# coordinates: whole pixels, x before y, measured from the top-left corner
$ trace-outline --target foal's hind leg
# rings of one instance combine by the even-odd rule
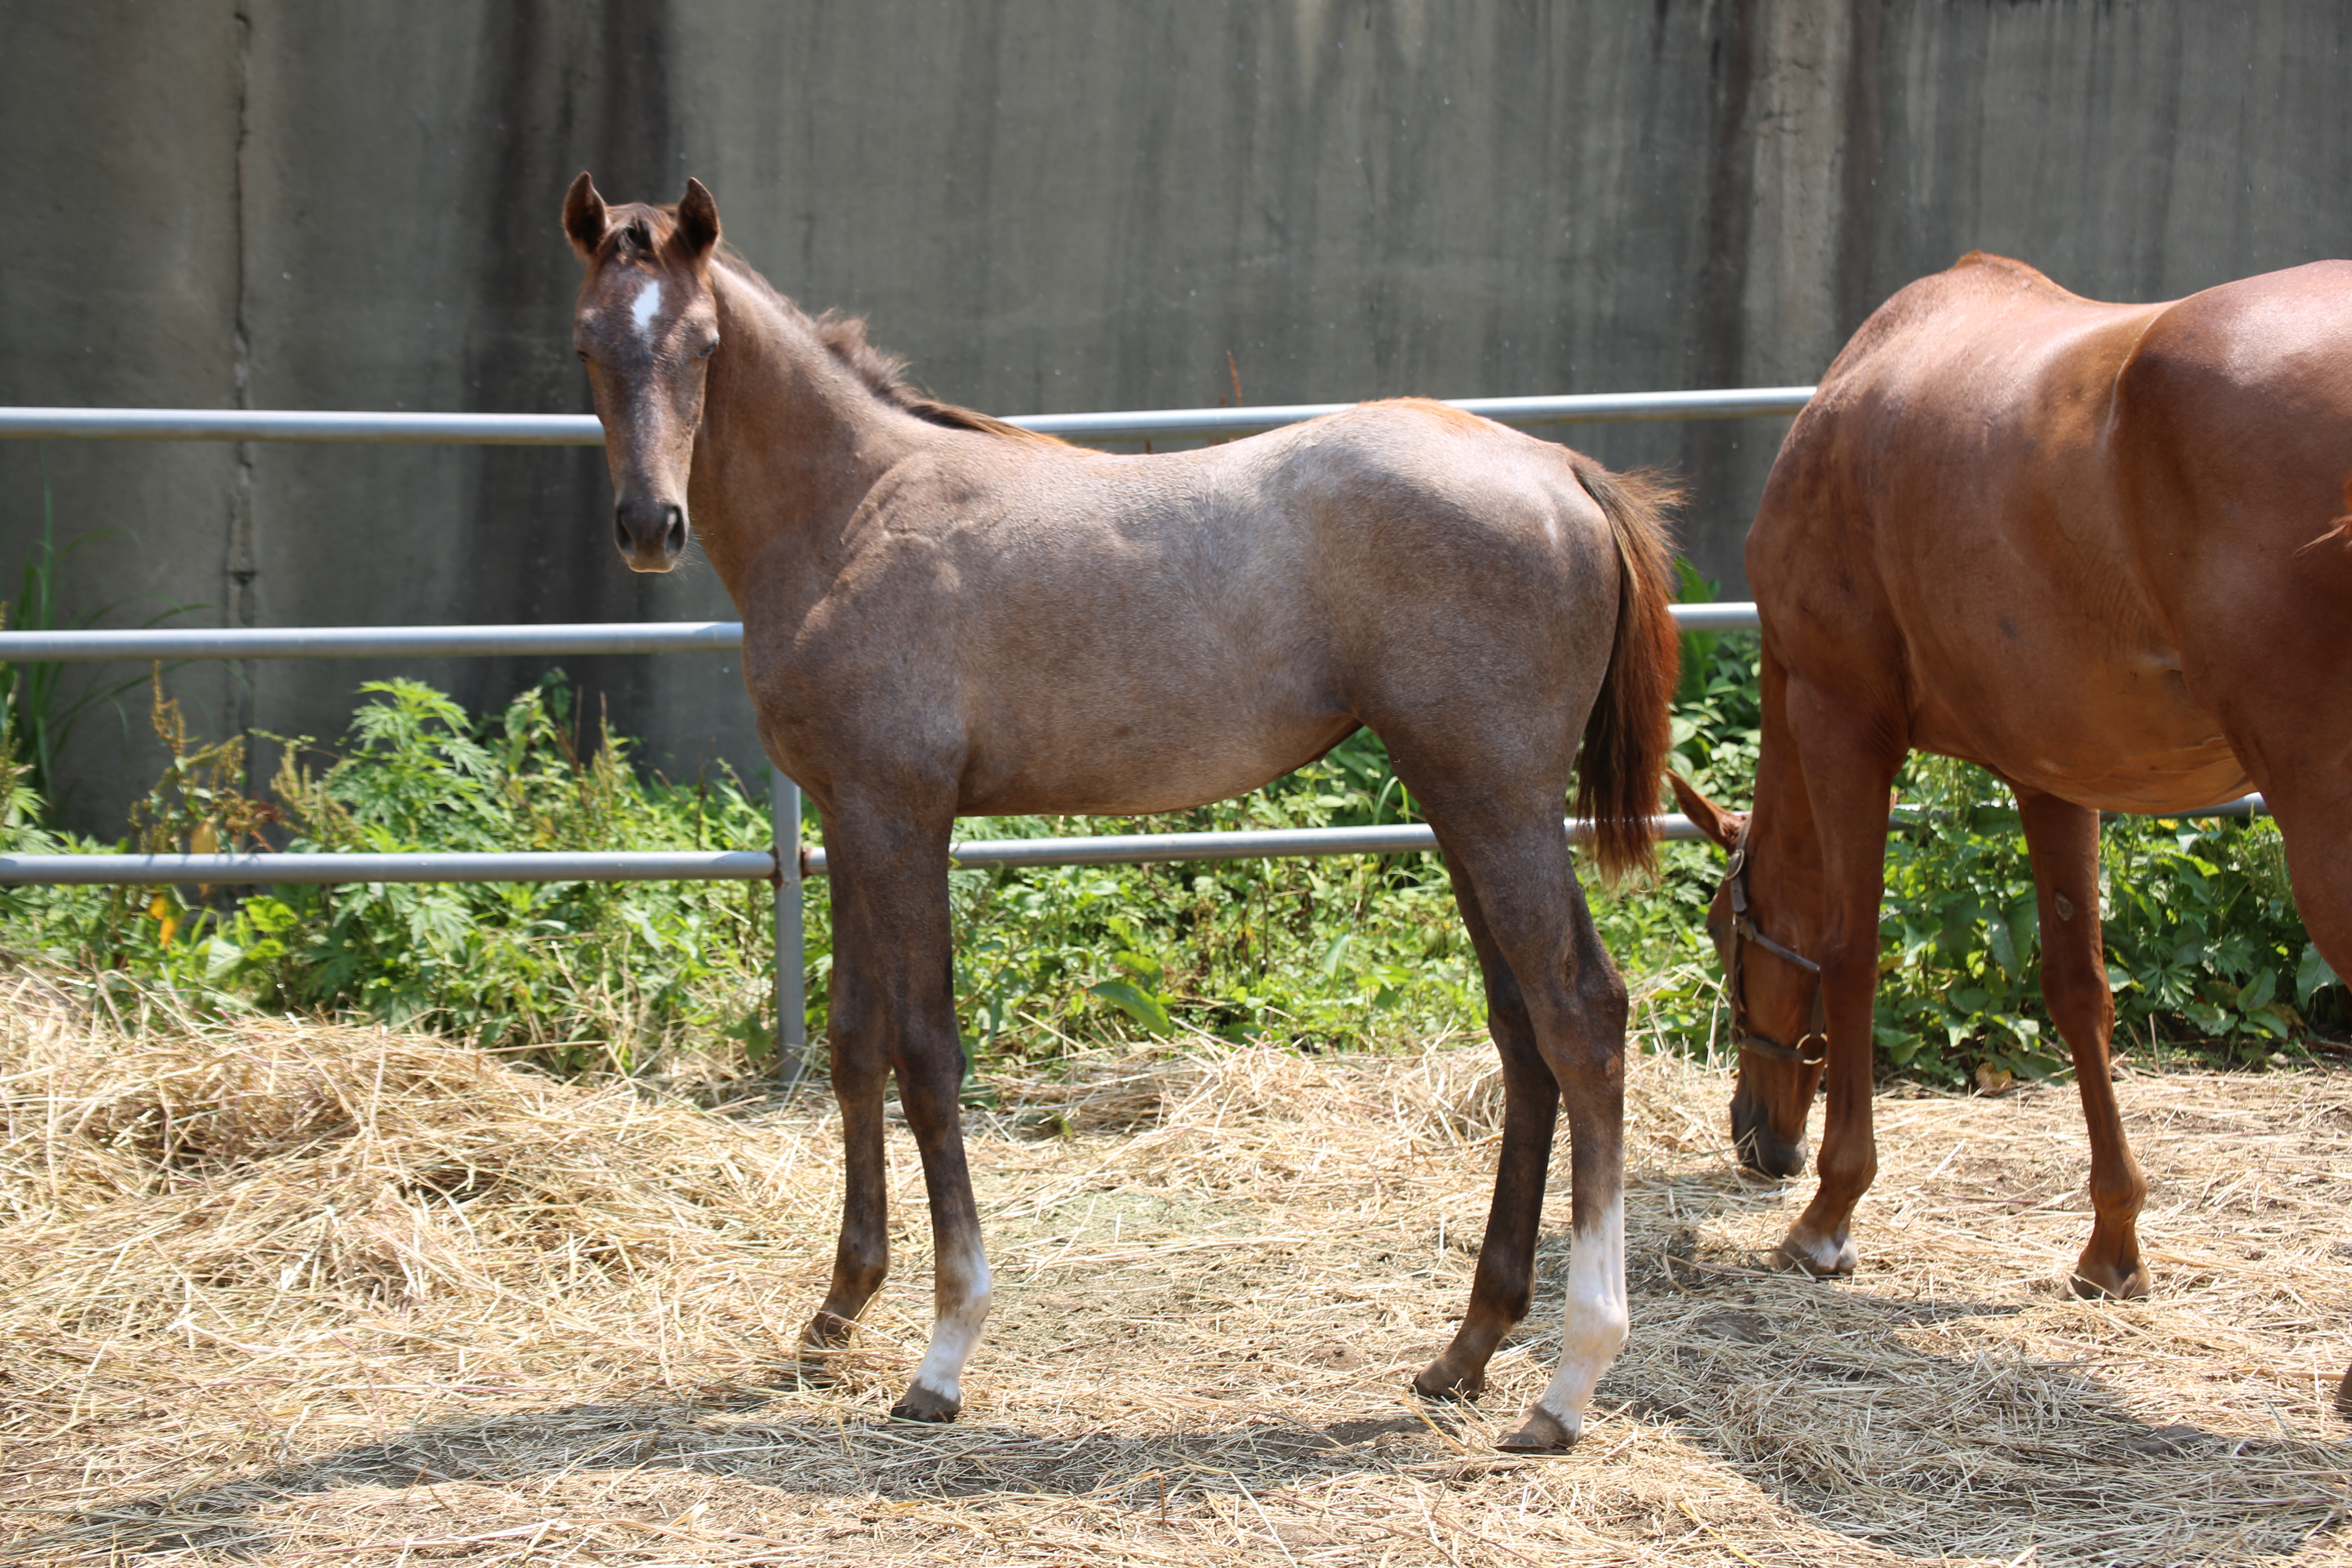
[[[1534,1255],[1561,1090],[1537,1046],[1534,1028],[1515,977],[1494,941],[1468,876],[1457,860],[1449,867],[1458,906],[1477,953],[1486,993],[1488,1028],[1501,1058],[1506,1097],[1505,1121],[1489,1215],[1463,1324],[1444,1352],[1412,1380],[1414,1391],[1427,1397],[1472,1398],[1484,1390],[1486,1367],[1507,1331],[1526,1315],[1531,1301]]]
[[[1445,852],[1466,871],[1497,951],[1515,978],[1538,1050],[1562,1092],[1570,1131],[1572,1247],[1560,1353],[1555,1375],[1504,1447],[1538,1450],[1563,1448],[1580,1437],[1591,1391],[1627,1338],[1629,1318],[1624,1283],[1622,1144],[1625,990],[1599,940],[1576,880],[1554,797],[1517,812],[1475,791],[1424,791],[1421,792]]]
[[[2136,1225],[2148,1185],[2128,1146],[2111,1077],[2110,1048],[2114,1011],[2105,970],[2099,911],[2097,813],[2022,786],[2016,792],[2037,887],[2044,994],[2052,1017],[2070,1047],[2091,1148],[2090,1190],[2095,1215],[2094,1232],[2075,1268],[2074,1289],[2083,1296],[2139,1297],[2148,1293],[2149,1275],[2139,1251]]]

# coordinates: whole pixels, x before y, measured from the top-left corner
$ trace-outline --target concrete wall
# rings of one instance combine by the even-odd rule
[[[583,411],[565,323],[577,268],[553,222],[564,182],[584,165],[612,197],[673,199],[689,172],[713,186],[734,244],[796,299],[860,310],[939,395],[1001,413],[1140,407],[1249,402],[1746,385],[1810,381],[1878,300],[1974,247],[2021,255],[2085,294],[2157,298],[2352,248],[2351,13],[2325,0],[2228,5],[1972,0],[1657,0],[1656,5],[1169,0],[812,0],[787,7],[722,0],[451,0],[325,7],[288,0],[0,0],[0,184],[17,228],[0,275],[0,403]],[[726,613],[708,571],[637,579],[611,555],[602,458],[593,450],[0,444],[0,595],[39,531],[44,470],[60,536],[112,531],[76,554],[61,583],[69,603],[124,624],[173,603],[204,605],[182,621],[268,625],[674,617]],[[1738,587],[1739,540],[1781,426],[1749,421],[1566,431],[1605,461],[1673,466],[1695,487],[1685,544],[1704,571]],[[756,761],[731,659],[567,660],[673,772],[716,754]],[[261,663],[175,674],[202,725],[332,735],[359,681],[394,667]],[[155,769],[138,706],[85,727],[72,756],[77,821],[109,830]],[[486,705],[537,673],[518,661],[423,661],[403,668]]]

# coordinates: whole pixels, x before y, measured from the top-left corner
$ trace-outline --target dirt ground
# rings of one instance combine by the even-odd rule
[[[1503,1457],[1490,1446],[1542,1384],[1558,1327],[1567,1193],[1553,1193],[1537,1308],[1477,1408],[1421,1407],[1402,1393],[1465,1304],[1501,1111],[1491,1052],[1480,1042],[1350,1059],[1209,1047],[989,1080],[970,1124],[999,1303],[955,1426],[926,1429],[880,1419],[921,1350],[929,1297],[920,1178],[910,1140],[893,1132],[897,1268],[835,1387],[788,1386],[781,1355],[822,1292],[837,1194],[835,1123],[822,1097],[707,1112],[619,1086],[561,1086],[425,1038],[285,1024],[92,1026],[67,994],[22,979],[0,995],[0,1558],[26,1563],[1734,1563],[2351,1562],[2352,1430],[2330,1407],[2352,1346],[2352,1071],[2130,1075],[2120,1088],[2131,1137],[2156,1185],[2143,1229],[2158,1290],[2134,1305],[2079,1303],[2060,1284],[2088,1228],[2084,1137],[2067,1086],[1962,1099],[1891,1093],[1878,1104],[1881,1174],[1859,1217],[1859,1276],[1820,1285],[1764,1268],[1810,1184],[1745,1179],[1726,1157],[1724,1073],[1644,1055],[1629,1070],[1632,1335],[1582,1445],[1562,1458]]]

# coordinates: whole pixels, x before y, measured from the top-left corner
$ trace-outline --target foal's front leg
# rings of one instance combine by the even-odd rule
[[[860,943],[841,942],[839,935],[856,926],[856,887],[841,879],[832,888],[836,941],[827,1018],[831,1083],[842,1119],[844,1152],[843,1212],[831,1284],[825,1300],[804,1332],[799,1354],[800,1375],[814,1382],[824,1379],[824,1352],[847,1343],[855,1322],[883,1283],[889,1261],[884,1112],[888,1065],[879,1017],[866,987]]]
[[[935,1317],[929,1346],[908,1389],[891,1410],[899,1419],[950,1422],[961,1409],[961,1373],[981,1337],[992,1290],[961,1132],[960,1093],[966,1065],[953,1009],[951,938],[946,875],[951,815],[943,809],[924,820],[845,805],[828,825],[831,869],[836,889],[856,886],[849,905],[852,929],[836,928],[836,963],[854,951],[859,994],[878,1022],[881,1047],[898,1079],[902,1104],[922,1159],[935,1243]]]

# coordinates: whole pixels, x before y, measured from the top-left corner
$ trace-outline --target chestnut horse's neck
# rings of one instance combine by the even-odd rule
[[[689,496],[696,531],[719,578],[740,608],[761,562],[777,544],[794,543],[803,558],[823,555],[826,540],[838,536],[879,477],[923,439],[924,424],[884,399],[824,342],[817,323],[735,264],[715,258],[709,275],[718,310],[720,346],[711,358],[690,473]]]

